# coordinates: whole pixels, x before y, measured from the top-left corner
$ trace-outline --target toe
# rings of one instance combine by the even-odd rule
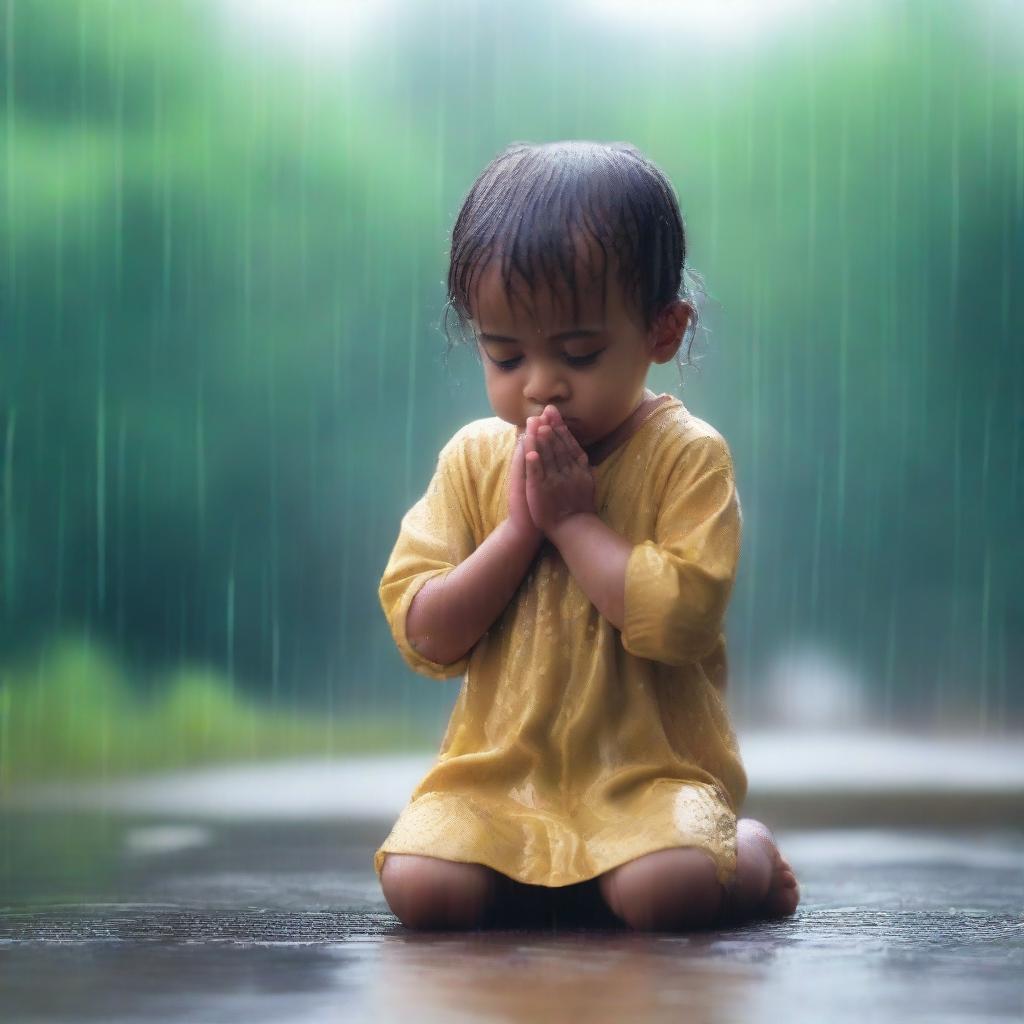
[[[795,912],[800,900],[799,886],[795,877],[789,879],[782,879],[778,885],[773,887],[765,901],[763,911],[766,917],[773,918],[790,916]]]

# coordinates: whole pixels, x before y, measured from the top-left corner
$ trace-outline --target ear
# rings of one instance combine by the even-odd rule
[[[676,299],[669,303],[657,316],[649,334],[650,356],[653,362],[660,364],[667,363],[674,357],[680,346],[692,314],[691,306],[682,300]]]

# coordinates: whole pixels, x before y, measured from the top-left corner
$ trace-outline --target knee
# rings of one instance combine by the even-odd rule
[[[620,866],[602,876],[600,883],[601,892],[612,911],[632,929],[647,931],[669,931],[704,927],[712,923],[720,912],[724,891],[717,879],[716,865],[709,854],[697,847],[661,849]]]
[[[414,929],[475,928],[481,924],[497,895],[497,873],[483,864],[454,862],[432,857],[406,854],[387,854],[381,873],[381,886],[388,905],[404,926]]]

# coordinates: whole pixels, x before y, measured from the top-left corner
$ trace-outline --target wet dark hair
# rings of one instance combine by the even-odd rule
[[[608,266],[613,268],[627,301],[648,331],[663,308],[678,298],[691,308],[685,335],[687,358],[698,327],[704,292],[702,279],[686,267],[685,228],[674,189],[665,174],[632,144],[568,140],[542,144],[516,142],[507,146],[482,170],[464,200],[453,227],[443,328],[448,344],[445,358],[453,346],[448,317],[453,312],[462,333],[472,318],[472,303],[481,273],[494,258],[500,259],[502,276],[510,300],[528,304],[528,297],[519,295],[514,281],[522,280],[529,291],[545,286],[555,297],[571,296],[574,315],[578,312],[578,271],[582,268],[588,279],[599,283],[604,301]],[[592,259],[600,249],[600,263]]]

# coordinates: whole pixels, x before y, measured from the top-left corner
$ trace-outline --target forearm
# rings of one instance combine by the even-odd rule
[[[565,519],[548,534],[561,554],[570,572],[601,614],[619,630],[623,629],[626,569],[633,545],[605,523],[595,513],[577,513]]]
[[[507,518],[485,539],[475,551],[448,574],[429,580],[416,595],[407,614],[406,631],[410,644],[425,657],[440,664],[449,664],[459,659],[477,642],[508,604],[524,577],[544,538],[542,533],[525,534],[517,530]]]

